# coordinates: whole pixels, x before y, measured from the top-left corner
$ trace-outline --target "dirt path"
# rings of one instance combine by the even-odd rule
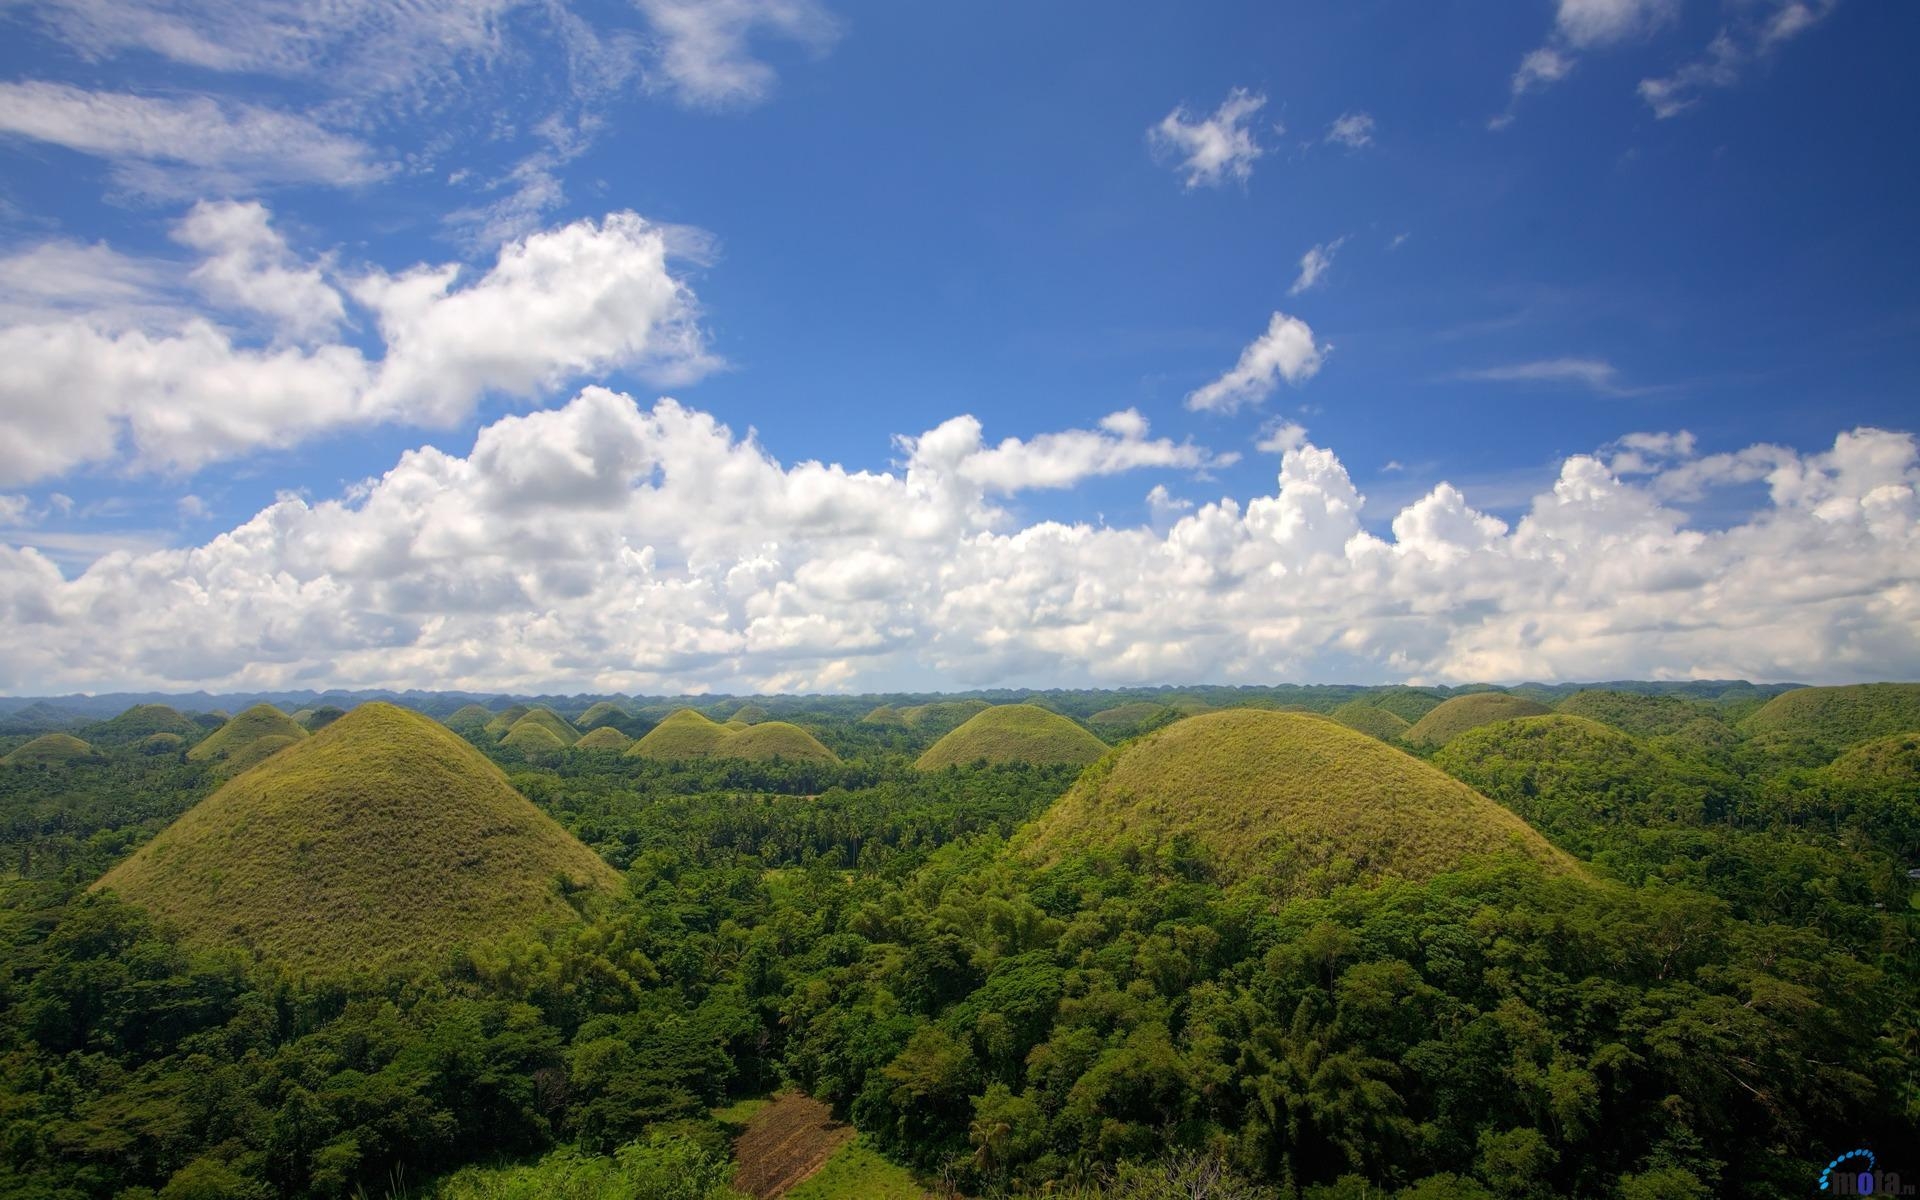
[[[774,1200],[820,1169],[830,1156],[854,1137],[854,1128],[834,1120],[827,1105],[801,1093],[791,1091],[777,1096],[753,1116],[735,1144],[737,1170],[733,1187],[759,1200]]]

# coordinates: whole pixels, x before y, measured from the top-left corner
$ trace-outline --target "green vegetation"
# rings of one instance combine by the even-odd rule
[[[1424,879],[1458,868],[1467,858],[1516,851],[1556,870],[1570,870],[1573,864],[1515,816],[1442,772],[1377,740],[1318,715],[1230,709],[1192,717],[1147,736],[1086,775],[1031,828],[1024,851],[1040,862],[1053,862],[1078,851],[1181,856],[1229,881],[1261,876],[1283,891],[1386,878]]]
[[[1860,744],[1849,750],[1827,767],[1827,774],[1832,778],[1851,783],[1920,785],[1920,733],[1907,733]]]
[[[908,1171],[876,1152],[860,1138],[856,1137],[834,1153],[818,1171],[785,1193],[786,1200],[924,1200],[928,1194]]]
[[[608,701],[597,702],[586,709],[574,724],[580,730],[589,732],[602,727],[619,727],[631,719],[631,714],[621,705]]]
[[[191,742],[201,736],[203,729],[179,711],[166,705],[153,704],[135,706],[108,720],[86,729],[89,742],[102,747],[109,747],[136,743],[154,734],[169,733]]]
[[[532,709],[512,725],[506,733],[510,736],[513,730],[525,727],[537,727],[545,729],[564,746],[570,746],[580,738],[580,732],[549,708],[537,707]]]
[[[683,1135],[664,1133],[623,1146],[608,1157],[568,1148],[555,1151],[531,1165],[496,1168],[466,1168],[441,1181],[431,1192],[430,1200],[735,1200],[741,1196],[728,1186],[733,1167],[724,1152]]]
[[[0,766],[15,767],[45,767],[62,765],[98,756],[95,750],[88,742],[64,733],[48,733],[35,738],[0,759]]]
[[[495,715],[493,711],[478,704],[467,704],[458,709],[444,720],[447,726],[464,735],[481,733]]]
[[[751,725],[767,721],[771,715],[767,709],[757,704],[747,703],[739,706],[730,715],[729,720]]]
[[[906,728],[934,736],[942,735],[958,727],[972,717],[993,706],[982,700],[961,700],[936,702],[898,709],[899,720]]]
[[[679,709],[627,749],[628,756],[669,760],[716,758],[768,761],[835,763],[839,759],[807,731],[786,722],[767,722],[757,725],[720,725],[693,709]]]
[[[623,753],[633,744],[633,740],[612,725],[601,725],[591,729],[575,742],[573,748],[582,751],[609,753]]]
[[[540,721],[530,714],[514,724],[498,742],[501,747],[515,750],[527,757],[564,751],[568,746],[568,741],[562,737],[548,724]]]
[[[247,709],[230,719],[187,752],[188,759],[209,763],[218,774],[232,777],[286,747],[309,736],[307,732],[278,709],[265,703]]]
[[[1329,714],[1333,719],[1353,729],[1384,741],[1393,742],[1405,737],[1411,724],[1400,716],[1362,700],[1355,700],[1339,707]]]
[[[1028,703],[987,707],[935,743],[914,763],[920,770],[936,770],[952,766],[984,762],[994,764],[1017,762],[1050,765],[1082,765],[1099,760],[1109,749],[1104,742],[1068,718]]]
[[[515,724],[534,710],[531,706],[523,704],[514,704],[493,714],[483,727],[485,732],[496,739],[501,738]]]
[[[309,711],[303,719],[298,719],[297,722],[310,733],[317,732],[346,715],[346,711],[336,706],[326,705]]]
[[[1413,745],[1428,747],[1442,746],[1466,731],[1498,721],[1546,714],[1551,710],[1534,701],[1500,692],[1476,692],[1454,697],[1432,708],[1406,731],[1404,740]]]
[[[241,947],[310,975],[333,975],[400,962],[437,963],[455,946],[515,934],[543,921],[576,918],[567,896],[576,889],[611,889],[616,878],[598,859],[514,791],[501,773],[466,743],[419,713],[376,703],[361,706],[311,739],[240,776],[192,809],[96,885],[151,910],[197,943]]]
[[[1366,699],[1374,706],[1397,716],[1411,724],[1418,721],[1444,701],[1443,697],[1422,690],[1396,687],[1373,692]]]
[[[1589,689],[1580,691],[1560,702],[1553,710],[1564,715],[1587,718],[1640,737],[1670,736],[1691,732],[1690,736],[1701,736],[1697,724],[1702,721],[1718,724],[1717,715],[1709,705],[1680,696]]]
[[[174,754],[181,753],[185,750],[187,743],[185,737],[176,733],[162,732],[149,735],[135,743],[136,748],[143,754]]]
[[[1834,687],[1804,688],[1780,694],[1743,720],[1742,729],[1750,735],[1774,734],[1803,740],[1834,751],[1867,740],[1920,729],[1920,684],[1885,683]]]

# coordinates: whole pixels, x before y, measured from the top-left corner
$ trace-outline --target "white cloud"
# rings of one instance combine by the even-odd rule
[[[1633,390],[1618,384],[1618,371],[1610,362],[1598,359],[1567,357],[1502,365],[1460,372],[1455,378],[1471,381],[1514,383],[1566,383],[1583,385],[1597,392],[1612,395],[1631,394]]]
[[[1186,407],[1198,411],[1234,412],[1243,407],[1264,401],[1282,381],[1296,386],[1316,374],[1331,346],[1316,344],[1311,328],[1303,320],[1275,311],[1265,332],[1243,350],[1233,369],[1186,396]]]
[[[362,141],[326,130],[304,116],[203,97],[166,99],[121,93],[93,92],[63,84],[36,82],[0,83],[0,133],[55,144],[111,162],[121,185],[143,192],[172,195],[198,190],[294,183],[352,186],[377,180],[392,172]]]
[[[1285,454],[1299,449],[1307,443],[1308,431],[1304,426],[1296,422],[1280,420],[1271,423],[1265,428],[1256,443],[1256,449],[1264,453]]]
[[[774,68],[751,54],[749,45],[758,34],[794,42],[817,53],[825,52],[839,36],[838,25],[823,7],[811,0],[634,0],[651,25],[658,41],[653,62],[662,82],[681,102],[702,107],[750,104],[766,98],[776,79]]]
[[[1326,137],[1327,142],[1344,145],[1351,149],[1360,149],[1371,145],[1376,124],[1372,116],[1364,112],[1351,112],[1342,115],[1330,124]]]
[[[1155,152],[1175,161],[1176,168],[1185,174],[1185,187],[1218,186],[1230,179],[1244,183],[1251,177],[1254,162],[1264,153],[1247,124],[1266,103],[1266,96],[1236,87],[1211,116],[1197,119],[1184,105],[1177,107],[1148,131],[1149,141]]]
[[[948,430],[957,447],[965,447],[965,458],[957,466],[956,475],[991,492],[1009,493],[1038,488],[1065,488],[1087,477],[1113,474],[1145,467],[1204,469],[1211,460],[1206,451],[1190,443],[1148,438],[1148,422],[1137,410],[1129,409],[1103,417],[1098,431],[1076,430],[1040,435],[1027,442],[1011,437],[989,449],[981,449],[979,424],[970,417],[955,418],[929,436],[939,437]]]
[[[1606,47],[1646,35],[1675,20],[1680,6],[1679,0],[1560,0],[1556,15],[1556,30],[1569,46],[1582,50]]]
[[[666,382],[687,381],[719,365],[706,350],[694,295],[671,271],[668,233],[628,212],[563,226],[503,246],[493,267],[475,276],[456,265],[419,266],[395,276],[375,269],[352,279],[347,290],[385,342],[384,356],[370,360],[356,345],[312,339],[337,321],[339,296],[316,265],[297,263],[256,205],[198,206],[181,226],[181,238],[209,253],[191,276],[228,305],[266,311],[282,328],[309,335],[301,344],[256,345],[197,309],[47,304],[0,328],[0,480],[28,483],[84,464],[125,460],[136,469],[183,472],[255,448],[283,447],[330,430],[385,423],[443,425],[465,417],[487,394],[533,398],[583,374],[627,368]]]
[[[1817,25],[1837,7],[1839,0],[1759,0],[1736,12],[1736,18],[1718,32],[1701,57],[1685,64],[1666,77],[1643,79],[1637,89],[1658,119],[1668,119],[1697,104],[1705,91],[1733,86],[1748,67]]]
[[[42,551],[0,547],[0,613],[15,636],[0,643],[0,688],[16,693],[111,687],[267,686],[319,679],[331,684],[654,691],[958,685],[1356,678],[1477,679],[1730,676],[1839,680],[1920,674],[1920,447],[1910,435],[1864,428],[1843,434],[1822,454],[1766,446],[1671,461],[1649,476],[1621,478],[1597,456],[1575,455],[1511,524],[1491,517],[1446,483],[1405,505],[1382,538],[1360,526],[1361,497],[1337,456],[1298,435],[1288,438],[1271,495],[1187,505],[1162,488],[1148,494],[1152,525],[1124,529],[1046,522],[1017,527],[989,498],[996,481],[1039,487],[1055,477],[982,445],[977,423],[959,417],[903,444],[904,469],[878,474],[807,461],[786,466],[705,414],[662,400],[649,409],[591,388],[568,405],[487,425],[466,457],[420,448],[343,501],[284,497],[236,529],[191,548],[109,552],[71,579]],[[1715,532],[1693,530],[1661,497],[1671,472],[1692,471],[1695,489],[1755,477],[1767,486],[1756,507]],[[1043,434],[1012,444],[1034,448],[1144,439],[1123,428]],[[1080,479],[1106,468],[1097,454],[1073,456]],[[1678,434],[1645,444],[1680,453]]]
[[[1298,276],[1288,291],[1290,295],[1297,295],[1317,285],[1330,269],[1335,255],[1347,239],[1343,235],[1330,242],[1313,246],[1301,258]]]

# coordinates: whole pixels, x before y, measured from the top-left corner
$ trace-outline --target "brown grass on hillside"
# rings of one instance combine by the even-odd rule
[[[853,1127],[834,1120],[828,1105],[799,1092],[782,1093],[756,1112],[734,1145],[738,1169],[732,1186],[758,1200],[773,1200],[818,1171],[834,1153],[856,1136]]]

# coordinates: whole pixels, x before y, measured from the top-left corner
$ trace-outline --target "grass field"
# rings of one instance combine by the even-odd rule
[[[1473,728],[1499,721],[1546,714],[1552,710],[1534,701],[1500,692],[1480,692],[1454,697],[1432,708],[1406,731],[1402,739],[1414,746],[1438,747]]]
[[[939,740],[914,765],[923,770],[937,770],[948,766],[978,763],[1086,764],[1099,760],[1109,749],[1104,742],[1066,717],[1026,703],[988,707]]]

